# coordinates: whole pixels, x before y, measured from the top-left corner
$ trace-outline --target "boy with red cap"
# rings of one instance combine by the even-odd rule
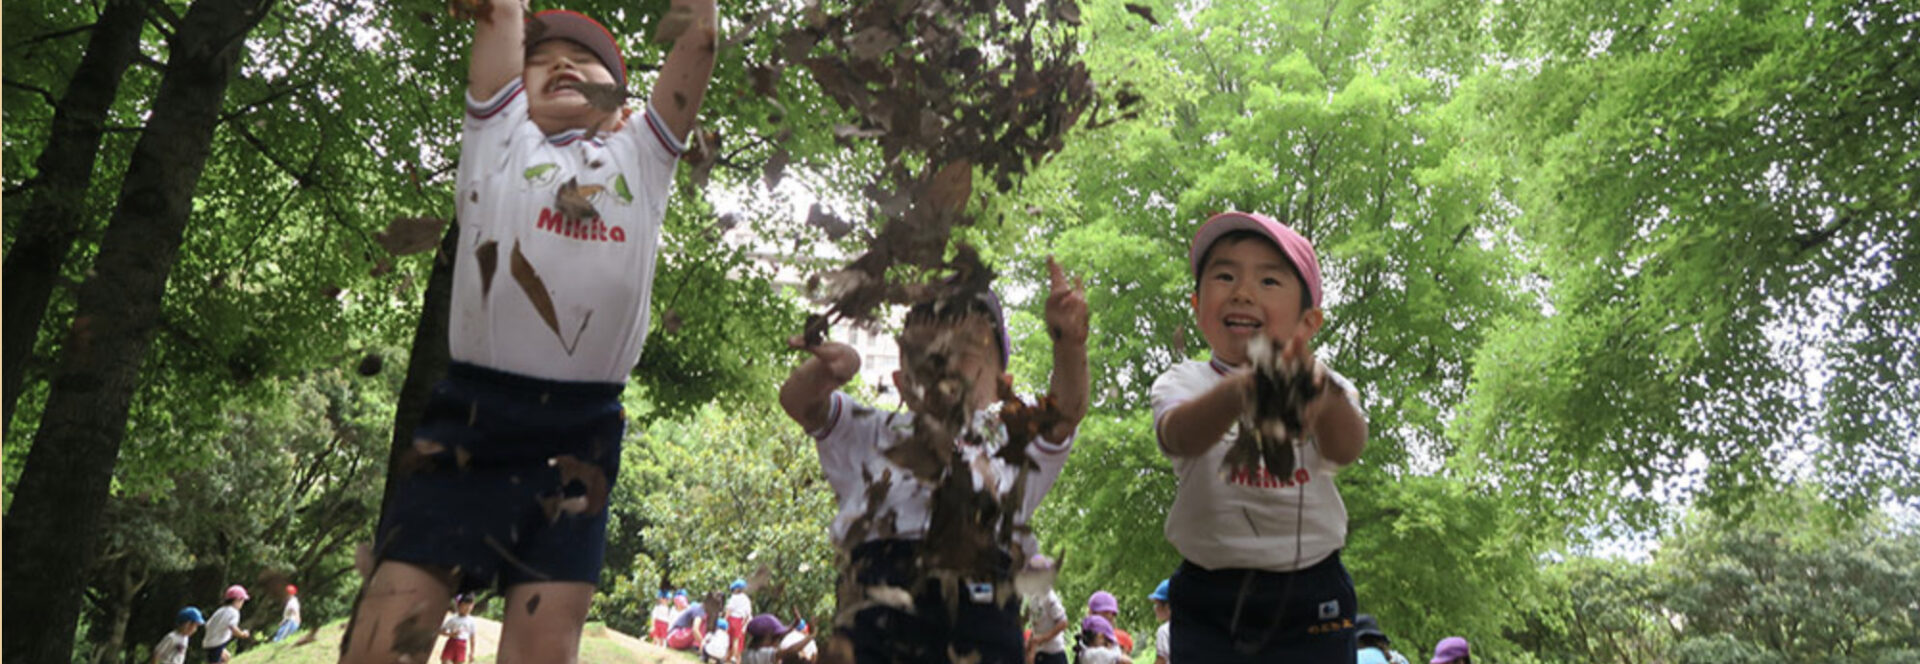
[[[300,605],[297,595],[298,589],[294,584],[289,584],[285,587],[287,598],[283,611],[283,619],[269,642],[277,642],[289,636],[300,628]]]
[[[1169,582],[1172,651],[1187,662],[1354,662],[1353,622],[1356,595],[1338,555],[1346,536],[1346,510],[1332,482],[1333,471],[1358,459],[1367,438],[1367,424],[1350,384],[1315,359],[1309,341],[1323,324],[1321,273],[1311,244],[1292,229],[1264,215],[1230,212],[1213,216],[1199,229],[1188,254],[1197,286],[1190,302],[1212,358],[1179,363],[1156,380],[1151,392],[1157,437],[1178,478],[1176,497],[1165,526],[1166,536],[1185,559]],[[1259,454],[1244,454],[1248,440],[1258,443]]]
[[[604,559],[607,489],[615,484],[625,423],[619,397],[644,344],[661,227],[677,161],[706,91],[717,49],[714,0],[671,0],[674,23],[683,25],[654,82],[651,101],[628,108],[629,74],[615,36],[593,18],[553,9],[528,17],[520,0],[471,2],[476,20],[456,185],[459,234],[448,336],[453,363],[429,400],[409,453],[402,455],[376,535],[377,567],[364,588],[342,649],[344,662],[421,661],[433,642],[429,612],[437,613],[453,593],[501,587],[507,606],[499,649],[501,661],[567,662],[576,657],[582,627]]]

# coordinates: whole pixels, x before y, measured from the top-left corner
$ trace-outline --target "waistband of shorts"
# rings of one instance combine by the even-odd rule
[[[614,400],[619,398],[625,387],[624,383],[614,383],[583,381],[561,381],[539,378],[501,371],[463,362],[453,361],[448,366],[447,377],[453,380],[481,384],[508,390],[529,393],[550,394],[572,399],[587,400]]]
[[[1337,549],[1312,565],[1299,569],[1285,572],[1250,568],[1230,568],[1208,569],[1183,558],[1179,566],[1179,572],[1190,575],[1240,575],[1250,572],[1260,575],[1269,575],[1283,578],[1290,575],[1306,574],[1318,571],[1328,567],[1341,567],[1341,550]]]

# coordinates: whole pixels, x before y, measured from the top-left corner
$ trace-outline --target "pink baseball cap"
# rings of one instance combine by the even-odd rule
[[[578,43],[590,50],[612,74],[617,85],[623,90],[627,88],[627,70],[617,41],[609,30],[597,21],[580,13],[568,10],[552,9],[536,13],[529,20],[537,19],[546,27],[538,42],[527,44],[529,50],[540,43],[555,39],[565,39]]]
[[[1102,590],[1092,594],[1088,601],[1088,612],[1093,613],[1111,612],[1118,613],[1117,599],[1109,592]]]
[[[1275,244],[1299,272],[1313,308],[1322,305],[1322,278],[1314,248],[1308,240],[1287,226],[1270,217],[1256,213],[1230,211],[1217,214],[1209,218],[1199,229],[1190,248],[1190,269],[1197,280],[1202,267],[1201,261],[1215,242],[1228,233],[1242,230],[1255,232],[1267,238]]]
[[[1103,635],[1112,640],[1116,639],[1114,628],[1108,620],[1104,617],[1095,615],[1084,618],[1081,625],[1083,632],[1089,632]]]

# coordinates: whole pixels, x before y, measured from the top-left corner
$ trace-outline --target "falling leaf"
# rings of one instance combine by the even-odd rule
[[[783,178],[785,170],[791,157],[786,149],[776,149],[763,165],[763,182],[769,190],[775,189]]]
[[[853,35],[847,42],[847,48],[857,58],[863,60],[874,60],[900,44],[900,37],[888,28],[880,26],[871,26]]]
[[[843,124],[834,126],[833,133],[837,139],[860,138],[871,138],[881,136],[887,133],[883,130],[878,128],[864,129],[850,125]]]
[[[597,185],[580,186],[576,177],[561,185],[556,194],[555,207],[566,217],[578,220],[597,218],[599,214],[590,201],[590,197],[602,191],[604,187]]]
[[[448,223],[447,220],[428,217],[402,217],[393,219],[384,230],[374,235],[375,240],[390,254],[396,256],[408,255],[427,251],[437,247]]]
[[[558,317],[551,296],[542,280],[521,250],[517,239],[510,256],[510,274],[526,295],[537,313],[550,329],[558,336],[560,332]]]
[[[366,354],[358,364],[356,368],[357,373],[362,376],[373,376],[379,374],[383,367],[383,358],[378,352]]]
[[[448,0],[447,7],[449,16],[461,20],[470,20],[483,19],[490,20],[491,14],[491,0]]]
[[[748,70],[748,75],[755,92],[766,98],[771,99],[776,98],[778,91],[778,82],[780,71],[773,66],[765,65],[753,65]]]
[[[1158,26],[1158,23],[1151,9],[1141,4],[1129,3],[1125,3],[1124,7],[1127,12],[1137,15],[1152,25]]]
[[[548,30],[547,23],[536,14],[528,17],[524,25],[523,34],[523,42],[528,50],[543,40]]]
[[[662,16],[657,26],[653,37],[656,42],[671,44],[677,42],[688,30],[693,28],[696,18],[691,4],[674,3]]]
[[[678,333],[682,328],[685,323],[677,311],[670,309],[662,314],[661,327],[664,333],[670,336]]]
[[[488,297],[493,279],[497,269],[498,248],[497,241],[490,240],[475,248],[475,255],[482,281],[482,297],[483,301]]]
[[[964,159],[945,164],[933,177],[925,194],[925,199],[933,210],[957,212],[963,210],[971,193],[972,173],[971,164]]]
[[[610,112],[620,109],[631,95],[616,83],[600,83],[581,81],[564,81],[559,85],[563,88],[570,88],[581,92],[591,107],[602,112]]]
[[[560,484],[563,488],[577,486],[582,493],[569,495],[569,497],[585,497],[585,508],[578,513],[589,515],[597,514],[606,509],[608,502],[608,491],[609,483],[607,473],[600,466],[580,459],[572,455],[561,455],[549,459],[549,465],[557,469],[560,475]]]
[[[825,210],[820,204],[816,202],[810,206],[807,224],[823,231],[829,241],[837,241],[846,236],[852,230],[852,224]]]
[[[1052,16],[1057,20],[1068,25],[1077,26],[1081,24],[1081,16],[1079,7],[1075,0],[1053,0],[1051,4]]]

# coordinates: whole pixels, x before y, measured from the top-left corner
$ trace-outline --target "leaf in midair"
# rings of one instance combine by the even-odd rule
[[[786,149],[782,148],[774,151],[763,166],[763,176],[766,187],[770,190],[776,189],[784,176],[784,172],[790,160],[790,155]]]
[[[527,17],[524,27],[523,38],[525,47],[529,50],[543,40],[548,30],[548,25],[537,15]]]
[[[834,126],[833,133],[837,139],[862,138],[872,138],[881,136],[885,134],[885,130],[877,128],[867,129],[863,129],[852,125],[844,124]]]
[[[556,335],[560,336],[557,314],[550,294],[542,279],[521,251],[520,244],[516,241],[510,256],[510,274],[521,288],[538,314],[546,324]]]
[[[1157,26],[1159,25],[1150,7],[1134,3],[1125,3],[1124,7],[1127,12],[1137,15],[1152,25]]]
[[[676,310],[669,309],[662,315],[661,326],[662,330],[665,334],[670,336],[676,334],[683,327],[684,321]]]
[[[418,253],[436,248],[448,224],[447,220],[428,217],[399,217],[391,221],[385,230],[374,234],[375,239],[390,255],[401,256]]]
[[[848,49],[859,60],[873,60],[900,44],[900,37],[888,28],[880,26],[871,26],[853,35],[847,42]]]
[[[580,91],[592,108],[604,112],[612,112],[621,108],[625,101],[630,95],[626,90],[613,83],[599,83],[580,81],[565,81],[560,85]]]
[[[748,74],[755,92],[766,98],[771,99],[776,98],[778,91],[778,81],[780,72],[777,68],[767,65],[754,65],[748,69]]]
[[[449,16],[462,20],[491,19],[491,0],[448,0],[447,7]]]
[[[1081,24],[1081,16],[1079,7],[1075,0],[1052,0],[1052,14],[1054,18],[1068,25],[1077,26]]]
[[[942,167],[931,180],[925,194],[925,199],[933,210],[958,212],[964,209],[971,194],[972,173],[971,164],[965,160],[957,160]]]
[[[807,224],[823,231],[827,237],[829,241],[837,241],[846,236],[852,230],[852,224],[827,211],[818,203],[813,203],[810,208]]]
[[[482,297],[484,301],[490,292],[491,284],[497,269],[498,250],[497,241],[490,240],[476,247],[475,254],[482,281]]]
[[[598,185],[581,186],[577,182],[577,178],[573,178],[561,185],[556,194],[555,207],[565,216],[574,219],[583,220],[598,217],[598,213],[589,198],[605,188]]]
[[[683,34],[694,27],[695,19],[694,11],[691,5],[674,3],[662,16],[653,36],[655,41],[670,44],[679,40]]]

